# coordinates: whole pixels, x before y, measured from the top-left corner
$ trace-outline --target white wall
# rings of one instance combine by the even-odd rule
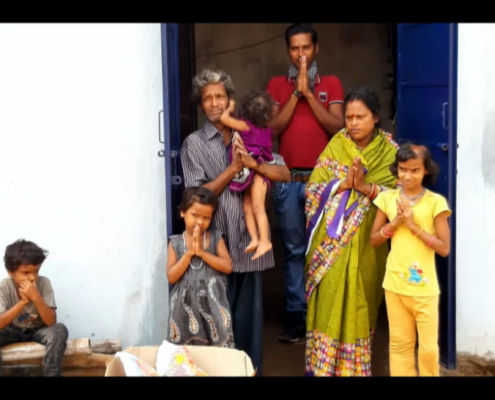
[[[41,271],[52,280],[58,304],[58,319],[68,326],[71,338],[88,337],[93,340],[121,337],[124,346],[160,343],[165,338],[168,307],[165,269],[166,239],[164,161],[156,155],[161,146],[158,140],[158,112],[162,107],[160,24],[0,24],[0,250],[18,238],[32,240],[51,252]],[[2,266],[0,278],[8,276]]]
[[[495,207],[495,59],[495,24],[459,24],[458,99],[458,144],[457,213],[457,291],[457,344],[458,352],[466,352],[495,359]]]

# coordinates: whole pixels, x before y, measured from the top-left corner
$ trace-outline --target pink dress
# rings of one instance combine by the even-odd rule
[[[265,162],[270,163],[274,160],[272,155],[273,139],[274,133],[269,127],[261,128],[256,126],[252,123],[250,121],[244,120],[250,129],[239,133],[240,136],[248,153],[259,163]],[[248,188],[252,181],[255,171],[244,168],[238,172],[229,185],[230,190],[238,192],[241,192]],[[232,162],[232,153],[233,147],[232,145],[229,154],[229,162]],[[271,186],[270,182],[266,177],[262,177],[270,189]]]

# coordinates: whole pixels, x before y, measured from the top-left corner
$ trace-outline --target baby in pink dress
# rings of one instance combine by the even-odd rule
[[[259,164],[265,162],[269,163],[273,162],[272,152],[274,133],[267,125],[272,116],[273,101],[268,93],[260,91],[251,91],[242,100],[242,106],[241,119],[237,119],[230,115],[235,111],[235,100],[230,100],[229,108],[225,110],[221,118],[222,124],[235,131],[228,160],[232,163],[234,144],[237,139],[237,131],[247,151]],[[247,228],[251,238],[251,242],[246,249],[247,253],[255,251],[253,261],[273,248],[269,235],[269,225],[265,207],[266,194],[271,185],[268,179],[252,170],[243,168],[234,178],[229,185],[230,190],[244,193],[244,210]]]

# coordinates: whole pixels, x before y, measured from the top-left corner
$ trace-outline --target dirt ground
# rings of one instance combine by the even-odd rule
[[[495,375],[495,360],[489,360],[489,361],[477,356],[462,355],[458,355],[457,360],[458,364],[456,370],[447,370],[442,367],[441,372],[442,376],[459,377],[477,376],[494,377]]]

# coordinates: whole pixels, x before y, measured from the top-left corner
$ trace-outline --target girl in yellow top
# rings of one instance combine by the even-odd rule
[[[389,169],[399,180],[401,188],[381,192],[373,202],[378,208],[371,235],[371,245],[377,248],[391,237],[391,249],[387,261],[384,284],[390,334],[390,376],[416,376],[415,359],[416,331],[419,336],[419,349],[418,360],[420,376],[439,376],[439,350],[438,346],[439,314],[439,297],[440,293],[435,264],[435,252],[446,258],[450,251],[450,231],[447,218],[452,214],[446,200],[443,196],[426,189],[423,185],[434,181],[438,174],[438,167],[434,162],[428,149],[424,146],[406,144],[398,150],[395,161]]]

